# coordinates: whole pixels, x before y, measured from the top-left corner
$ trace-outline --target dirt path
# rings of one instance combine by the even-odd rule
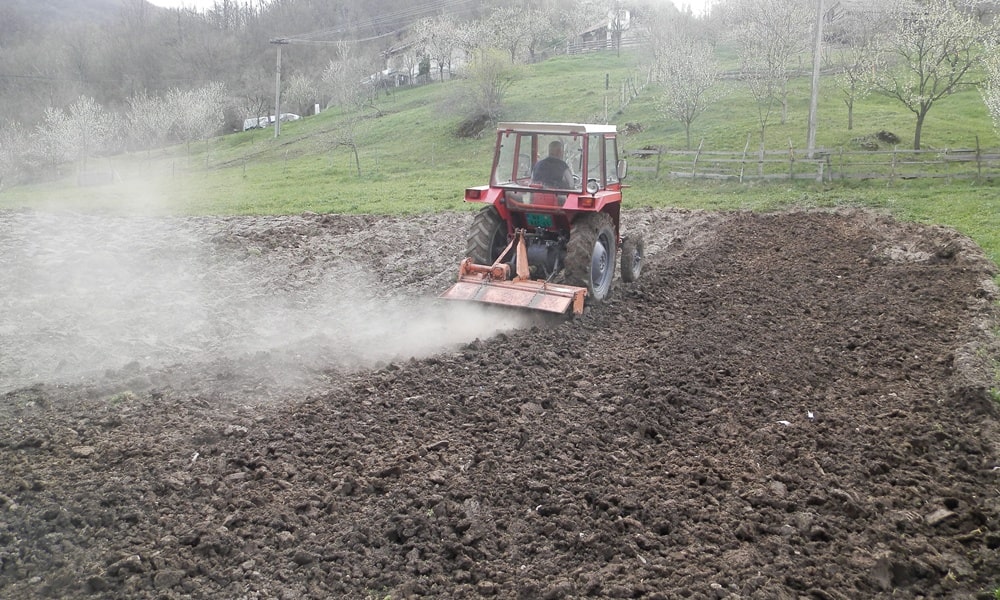
[[[611,302],[565,323],[433,301],[455,275],[470,214],[399,218],[319,216],[174,220],[0,212],[0,451],[0,598],[787,598],[989,597],[1000,584],[1000,460],[998,408],[989,391],[998,366],[995,269],[973,243],[949,230],[906,224],[866,212],[756,215],[644,210],[627,212],[625,226],[646,236],[648,261],[639,283],[617,286]]]

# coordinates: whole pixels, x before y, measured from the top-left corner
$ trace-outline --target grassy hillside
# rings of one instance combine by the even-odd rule
[[[455,136],[468,90],[466,81],[452,81],[396,91],[379,99],[378,108],[352,113],[336,110],[283,125],[280,140],[269,130],[236,133],[198,144],[90,161],[88,169],[113,170],[120,181],[108,186],[78,187],[70,175],[51,183],[0,192],[0,207],[68,204],[75,209],[129,209],[180,214],[251,214],[315,212],[410,214],[429,211],[468,209],[461,201],[464,187],[486,182],[492,151],[492,138],[459,139]],[[933,181],[852,184],[793,183],[740,185],[667,181],[634,171],[626,200],[629,205],[727,209],[775,210],[791,206],[864,206],[887,210],[905,218],[954,226],[973,237],[1000,262],[1000,195],[995,185]],[[627,80],[636,88],[646,80],[639,55],[604,53],[551,59],[536,65],[521,67],[508,95],[506,120],[601,121],[642,124],[642,132],[622,138],[625,151],[651,144],[684,149],[684,128],[657,115],[655,85],[647,86],[620,111],[621,89]],[[901,148],[912,144],[914,117],[900,105],[880,96],[871,96],[856,104],[854,130],[847,130],[847,112],[839,93],[828,80],[823,82],[817,144],[827,148],[850,147],[854,139],[886,129],[901,137]],[[924,147],[971,147],[998,148],[1000,143],[977,90],[971,87],[936,104],[924,124]],[[756,107],[747,93],[733,81],[727,95],[693,124],[694,144],[704,139],[705,149],[742,150],[749,136],[755,146],[759,127]],[[783,125],[777,107],[765,131],[768,149],[804,148],[809,97],[808,78],[792,81],[788,117]],[[337,144],[352,129],[358,146],[361,176],[351,149]]]

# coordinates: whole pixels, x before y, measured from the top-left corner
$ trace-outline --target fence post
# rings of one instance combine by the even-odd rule
[[[981,184],[981,174],[982,166],[981,153],[980,140],[978,135],[976,135],[976,159],[977,173],[976,182]]]
[[[660,171],[663,152],[664,150],[662,146],[657,146],[657,160],[655,174],[655,176],[658,180]]]
[[[697,165],[703,145],[704,139],[702,138],[700,142],[693,161],[692,166],[692,181],[696,180],[697,172]]]
[[[751,135],[748,131],[747,138],[743,152],[741,161],[740,166],[739,183],[743,183],[744,174],[748,151]]]
[[[789,181],[794,180],[794,163],[795,161],[793,145],[791,138],[790,137],[788,141],[789,151]]]
[[[890,182],[894,182],[896,169],[896,161],[897,157],[898,145],[894,145],[892,155],[891,161],[891,165]]]
[[[943,162],[947,164],[948,161],[949,149],[945,146],[942,157]],[[949,171],[946,175],[946,180],[949,184],[953,182],[953,176]],[[920,155],[918,154],[914,157],[920,160]]]

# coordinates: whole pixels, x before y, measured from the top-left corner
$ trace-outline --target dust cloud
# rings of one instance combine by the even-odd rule
[[[37,383],[75,382],[97,377],[106,370],[163,368],[167,366],[216,365],[189,369],[194,372],[223,372],[229,386],[268,373],[267,386],[307,386],[332,373],[376,367],[388,362],[432,355],[499,332],[528,325],[527,316],[438,300],[422,291],[378,281],[371,267],[339,254],[337,243],[320,243],[306,253],[273,251],[264,244],[259,247],[224,243],[227,219],[92,215],[69,212],[0,211],[0,394]]]

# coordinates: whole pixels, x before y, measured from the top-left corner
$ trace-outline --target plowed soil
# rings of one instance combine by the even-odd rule
[[[178,219],[19,212],[0,215],[0,598],[531,598],[991,598],[1000,581],[1000,470],[996,268],[971,241],[948,229],[903,223],[869,212],[712,213],[635,209],[624,214],[625,232],[645,235],[647,257],[638,283],[617,282],[610,301],[568,321],[436,301],[457,272],[470,213],[397,218],[324,215]]]

